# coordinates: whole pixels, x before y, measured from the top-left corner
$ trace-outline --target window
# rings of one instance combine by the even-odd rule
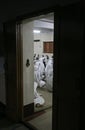
[[[43,53],[53,53],[53,41],[45,41],[47,42],[43,42]]]

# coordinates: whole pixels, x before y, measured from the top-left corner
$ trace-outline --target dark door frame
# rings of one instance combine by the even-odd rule
[[[17,55],[18,53],[17,61],[18,65],[17,63],[18,73],[17,72],[18,76],[18,91],[20,96],[19,99],[19,103],[20,101],[19,106],[19,108],[20,112],[19,110],[20,115],[23,115],[21,116],[20,116],[22,121],[24,121],[23,114],[23,84],[22,80],[23,78],[23,74],[22,69],[23,71],[22,67],[24,66],[20,65],[23,63],[22,54],[22,39],[21,34],[22,36],[21,31],[21,26],[20,28],[21,24],[21,20],[22,21],[26,19],[37,17],[41,15],[49,14],[50,13],[54,13],[54,46],[53,47],[54,53],[53,51],[54,55],[54,64],[53,69],[55,73],[55,75],[53,72],[53,86],[55,86],[55,81],[54,83],[55,79],[56,81],[55,76],[57,77],[57,81],[58,81],[58,78],[59,73],[58,69],[59,65],[55,63],[58,63],[59,57],[59,53],[58,55],[59,51],[58,48],[55,47],[59,47],[59,35],[60,31],[59,33],[60,26],[59,22],[60,20],[59,13],[60,7],[57,7],[57,9],[54,7],[55,8],[44,10],[43,11],[33,14],[28,14],[30,15],[20,17],[18,21],[17,19],[16,26],[16,28],[17,32],[16,30],[17,34],[16,32],[17,41],[16,39],[17,45],[16,43],[17,47]],[[54,111],[57,111],[57,107],[56,109],[54,105],[52,107],[52,127],[53,125],[54,117],[53,117],[56,112]],[[54,104],[54,92],[56,88],[53,87],[53,99],[52,103]],[[59,16],[58,17],[57,22],[56,24],[55,15]],[[56,49],[57,51],[57,57],[56,54]],[[59,12],[56,14],[57,10]],[[57,70],[57,74],[56,72],[55,70]],[[57,29],[55,29],[56,28],[57,26]],[[57,33],[58,35],[55,34]],[[59,82],[56,82],[58,83],[59,83]]]
[[[3,29],[4,34],[5,56],[5,64],[6,86],[6,96],[7,106],[6,104],[7,112],[7,116],[11,119],[15,121],[25,120],[23,118],[23,89],[23,85],[22,78],[23,80],[22,63],[23,59],[22,58],[22,42],[21,25],[21,21],[23,21],[23,20],[36,17],[54,12],[54,16],[55,14],[56,9],[54,6],[53,8],[49,8],[45,10],[40,11],[33,13],[28,14],[17,18],[13,20],[6,21],[3,25],[4,31]],[[12,97],[13,97],[14,102],[13,105],[14,105],[13,107],[11,103],[10,105],[10,100],[12,103]],[[14,109],[16,109],[16,114],[13,113]],[[10,83],[10,79],[12,79],[11,81]],[[12,96],[12,94],[13,93],[14,96]],[[59,9],[58,7],[57,10]],[[15,71],[12,70],[14,69]],[[14,88],[14,93],[13,91]],[[13,75],[13,79],[12,77]],[[10,86],[11,88],[10,90]],[[15,105],[16,103],[16,107]]]

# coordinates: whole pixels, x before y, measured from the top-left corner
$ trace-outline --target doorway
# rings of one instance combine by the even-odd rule
[[[53,86],[53,53],[54,35],[54,14],[52,13],[50,13],[45,15],[29,19],[23,20],[21,24],[22,43],[22,54],[23,58],[22,58],[23,80],[23,115],[25,119],[27,118],[30,122],[29,117],[31,117],[31,115],[33,120],[33,116],[33,115],[37,115],[35,117],[38,117],[38,114],[40,117],[40,113],[44,113],[44,115],[48,113],[48,116],[47,123],[51,124],[50,130],[52,126],[52,104]],[[37,118],[35,119],[38,120]],[[36,127],[36,122],[35,125]],[[43,123],[42,125],[44,125]],[[41,115],[42,117],[42,114]],[[48,126],[49,128],[49,125]]]
[[[55,16],[55,21],[54,19],[55,25],[54,30],[55,34],[54,39],[55,42],[54,47],[54,79],[53,84],[54,82],[53,95],[53,129],[64,129],[68,130],[73,129],[78,129],[80,123],[79,120],[80,106],[79,108],[80,102],[80,91],[81,77],[81,73],[82,45],[81,47],[83,32],[83,23],[81,22],[80,24],[78,15],[79,9],[79,5],[75,4],[76,5],[71,5],[63,7],[55,8],[54,12]],[[21,41],[19,41],[19,36],[21,36],[19,33],[21,25],[16,27],[16,21],[10,21],[5,23],[4,24],[5,45],[6,59],[6,70],[5,68],[6,76],[6,80],[7,110],[7,116],[12,119],[16,121],[21,119],[22,121],[22,110],[23,112],[24,118],[30,115],[34,114],[34,100],[33,96],[32,99],[29,103],[29,106],[27,102],[26,106],[22,105],[22,77],[21,73],[22,69],[21,70],[22,65],[21,62],[22,56],[21,49]],[[18,34],[17,39],[16,36],[16,30]],[[33,15],[34,14],[29,14],[29,17]],[[18,22],[20,25],[20,18]],[[43,9],[42,14],[44,11]]]

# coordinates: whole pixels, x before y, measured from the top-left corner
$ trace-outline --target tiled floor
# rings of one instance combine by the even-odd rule
[[[29,121],[27,121],[39,130],[52,130],[52,109],[50,108],[46,110],[45,109],[45,113]]]

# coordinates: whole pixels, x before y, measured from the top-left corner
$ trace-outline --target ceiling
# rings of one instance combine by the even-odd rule
[[[43,21],[51,23],[54,23],[54,14],[52,13],[45,15],[44,18],[43,18],[39,20]]]
[[[34,27],[40,29],[44,30],[42,29],[46,30],[45,29],[49,30],[53,30],[54,28],[54,17],[53,13],[49,13],[51,14],[44,15],[43,18],[41,18],[37,20],[34,21]]]

